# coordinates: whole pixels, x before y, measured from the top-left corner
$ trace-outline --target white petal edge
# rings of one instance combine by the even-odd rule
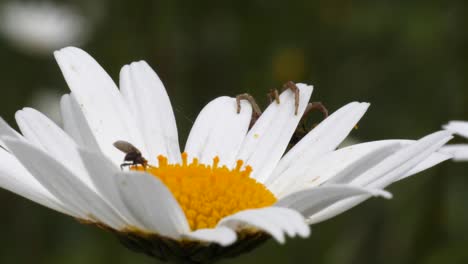
[[[345,184],[350,182],[364,172],[374,166],[389,155],[394,153],[398,150],[415,142],[414,140],[381,140],[362,143],[346,147],[324,155],[298,169],[287,174],[275,181],[273,184],[267,185],[267,188],[274,193],[276,197],[280,197],[302,189],[314,187],[325,184]],[[435,152],[417,166],[397,180],[401,180],[438,164],[449,158],[446,154]]]
[[[152,164],[157,164],[157,156],[162,155],[167,157],[170,163],[178,163],[181,161],[180,152],[176,122],[170,100],[162,82],[154,70],[144,61],[140,61],[126,65],[121,69],[120,76],[120,86],[122,94],[134,116],[136,123],[139,127],[148,152],[144,153]]]
[[[296,84],[300,91],[298,114],[295,116],[295,102],[294,93],[289,90],[284,91],[280,96],[280,103],[272,102],[263,113],[248,133],[243,143],[237,159],[243,160],[245,164],[252,166],[253,170],[251,177],[264,184],[264,182],[275,168],[283,155],[298,124],[304,112],[313,91],[313,87],[303,84]]]
[[[118,180],[120,196],[135,219],[149,229],[151,232],[170,237],[178,240],[183,234],[188,234],[190,229],[185,215],[180,206],[166,186],[158,179],[150,174],[139,172],[120,172],[115,175]]]
[[[289,169],[279,178],[266,187],[280,198],[290,193],[301,189],[315,187],[328,182],[329,180],[333,182],[333,178],[339,177],[335,181],[335,183],[346,183],[347,170],[351,172],[362,169],[367,169],[371,167],[367,162],[372,161],[373,163],[378,162],[402,147],[405,141],[397,140],[384,140],[358,144],[346,147],[324,155],[308,163],[302,165],[302,167],[298,166],[294,166],[295,170]]]
[[[296,211],[287,208],[277,207],[268,207],[268,208],[245,210],[222,219],[218,224],[218,226],[224,226],[240,232],[244,229],[253,227],[263,231],[271,235],[277,241],[282,244],[285,242],[285,233],[291,236],[298,234],[302,237],[306,237],[310,235],[310,230],[308,225],[306,225],[304,219],[301,214]]]
[[[62,96],[60,104],[63,123],[63,128],[66,133],[72,137],[77,144],[81,147],[94,151],[100,151],[99,146],[87,122],[85,117],[80,108],[76,100],[72,94],[66,94]]]
[[[199,229],[195,231],[183,235],[183,237],[192,240],[197,240],[202,242],[211,243],[216,243],[222,246],[228,246],[236,242],[237,238],[237,234],[232,229],[222,226],[211,229]]]
[[[115,229],[120,229],[126,226],[124,222],[101,197],[84,184],[74,173],[61,164],[56,158],[51,156],[35,146],[29,143],[9,138],[3,138],[4,142],[23,165],[50,193],[58,199],[77,216],[82,219],[87,220],[100,222],[109,226]]]
[[[353,197],[349,198],[339,201],[320,211],[306,218],[306,222],[311,225],[319,223],[330,219],[336,216],[345,212],[370,198],[372,196],[368,195],[367,196]]]
[[[437,165],[443,162],[452,158],[452,156],[444,153],[442,151],[443,147],[437,152],[435,152],[408,172],[398,179],[395,181],[399,181],[409,177],[420,172]]]
[[[388,199],[392,198],[392,195],[388,192],[383,190],[358,187],[343,185],[329,185],[327,186],[310,188],[293,193],[279,200],[275,205],[276,206],[291,208],[299,212],[307,217],[341,200],[351,197],[365,195],[377,197],[382,197]]]
[[[213,162],[213,158],[217,156],[220,158],[220,165],[226,165],[232,168],[235,164],[236,158],[242,143],[245,138],[250,123],[252,112],[252,108],[247,101],[241,99],[241,106],[240,113],[237,113],[236,99],[224,96],[213,100],[202,109],[195,122],[191,130],[186,144],[185,151],[191,158],[198,158],[201,163],[210,164]]]
[[[299,167],[312,162],[322,155],[334,150],[347,136],[366,112],[370,104],[368,103],[364,103],[352,102],[342,107],[320,123],[289,151],[285,155],[280,161],[274,171],[268,179],[267,184],[271,184],[276,180],[283,177],[283,175],[295,170]]]
[[[31,142],[36,146],[52,156],[60,158],[60,162],[70,170],[74,172],[75,175],[90,188],[95,191],[95,189],[90,177],[85,169],[78,152],[77,146],[73,139],[52,121],[44,115],[36,110],[31,108],[25,108],[17,112],[15,116],[18,124],[25,138]]]
[[[17,131],[10,127],[10,126],[4,119],[0,117],[0,136],[4,136],[14,138],[20,140],[24,140],[23,136],[17,132]],[[2,147],[6,147],[2,142],[0,138],[0,144]]]
[[[12,192],[41,205],[73,217],[79,217],[74,212],[55,197],[34,178],[13,155],[2,149],[0,149],[0,159],[2,162],[0,165],[0,187]]]
[[[441,148],[440,151],[441,152],[451,156],[454,161],[468,161],[468,144],[453,144],[451,145],[447,145]]]
[[[424,160],[450,140],[453,138],[452,133],[445,131],[439,131],[426,136],[412,144],[398,151],[394,154],[384,160],[379,164],[369,170],[352,181],[352,184],[355,184],[359,186],[386,186],[404,175],[414,167]]]
[[[88,54],[80,49],[72,47],[68,47],[53,53],[69,87],[77,101],[80,108],[85,117],[102,152],[110,158],[113,162],[117,164],[121,163],[123,157],[122,153],[113,146],[113,143],[119,140],[124,140],[130,142],[144,153],[147,153],[142,137],[135,123],[135,121],[126,103],[123,99],[117,87],[111,78],[97,62]]]
[[[360,186],[368,188],[381,189],[386,187],[404,175],[423,161],[448,141],[452,138],[451,133],[444,131],[438,131],[427,136],[413,143],[389,157],[359,177],[354,182],[355,186]],[[329,219],[348,210],[366,200],[371,196],[348,198],[338,202],[308,217],[307,222],[310,224],[315,224]]]
[[[135,227],[145,232],[149,232],[152,227],[146,226],[136,219],[124,203],[119,191],[119,185],[117,177],[115,175],[121,171],[112,161],[100,153],[92,152],[81,148],[79,151],[85,167],[91,177],[93,183],[101,197],[111,205],[113,209],[117,211],[129,226]]]
[[[450,121],[449,123],[443,126],[444,129],[451,132],[463,137],[468,138],[468,122],[466,121]]]
[[[24,197],[32,201],[62,213],[75,217],[77,216],[60,201],[55,197],[36,180],[23,165],[19,162],[17,158],[7,151],[8,147],[2,142],[2,138],[10,138],[21,141],[26,141],[23,136],[10,127],[7,122],[0,117],[0,142],[2,146],[0,149],[0,159],[2,162],[0,165],[0,187]]]
[[[293,210],[292,216],[290,211],[286,210],[280,210],[276,215],[278,216],[271,219],[271,220],[275,222],[277,225],[283,225],[286,233],[288,236],[292,238],[297,236],[298,235],[303,238],[307,238],[310,234],[310,228],[309,226],[304,224],[304,219],[301,214]],[[284,223],[289,221],[297,221],[296,224],[292,225],[284,225]],[[277,207],[280,208],[282,207]],[[291,208],[286,208],[289,209]]]

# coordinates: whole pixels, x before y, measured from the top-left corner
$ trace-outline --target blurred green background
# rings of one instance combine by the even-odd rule
[[[348,1],[344,0],[320,1],[184,1],[172,0],[94,1],[67,1],[83,20],[86,34],[68,44],[78,45],[93,55],[117,82],[120,67],[132,61],[143,59],[155,68],[166,86],[174,106],[182,143],[186,138],[189,130],[200,109],[212,98],[222,95],[232,96],[245,92],[251,93],[265,107],[267,91],[289,80],[310,83],[315,86],[313,100],[323,101],[332,112],[347,102],[355,100],[372,102],[371,108],[351,136],[354,140],[363,141],[391,138],[418,138],[437,130],[450,119],[468,119],[468,5],[466,1]],[[223,263],[318,263],[322,264],[355,263],[468,263],[468,194],[467,163],[446,163],[390,187],[394,200],[373,199],[338,217],[312,227],[312,235],[308,240],[294,239],[283,245],[270,241],[252,253]],[[82,224],[3,190],[0,194],[1,228],[0,263],[156,263],[153,259],[127,251],[111,234]],[[24,47],[4,33],[0,38],[0,114],[13,126],[15,111],[25,106],[34,106],[56,118],[58,96],[69,91],[51,53],[53,49],[39,51]]]

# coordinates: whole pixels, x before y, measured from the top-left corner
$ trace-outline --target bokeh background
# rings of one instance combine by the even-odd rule
[[[52,50],[68,45],[76,45],[90,52],[117,82],[120,66],[142,58],[155,68],[166,86],[175,110],[181,139],[183,143],[199,110],[214,97],[248,92],[255,96],[262,105],[266,106],[266,92],[289,80],[315,84],[313,99],[321,101],[332,111],[353,100],[372,102],[371,108],[351,136],[353,140],[364,141],[391,138],[417,138],[439,129],[447,120],[468,119],[468,9],[466,1],[427,0],[423,1],[351,1],[347,0],[283,1],[260,0],[242,1],[222,1],[138,0],[80,1],[67,2],[17,1],[0,1],[0,115],[15,127],[14,112],[25,106],[33,106],[46,113],[59,123],[58,100],[68,89],[52,55]],[[223,263],[318,263],[322,264],[357,263],[468,263],[468,163],[447,162],[428,171],[393,185],[389,189],[395,196],[393,200],[373,199],[329,221],[313,226],[313,234],[308,240],[292,239],[284,246],[271,241],[252,253]],[[0,189],[0,263],[156,263],[153,259],[127,251],[109,233],[87,226]],[[320,121],[320,114],[312,115],[312,121]]]

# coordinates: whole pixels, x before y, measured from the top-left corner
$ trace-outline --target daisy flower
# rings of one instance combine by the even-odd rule
[[[311,97],[313,86],[297,84],[297,94],[288,88],[251,124],[253,106],[247,101],[224,96],[214,99],[201,110],[191,130],[183,153],[180,149],[175,119],[169,98],[157,74],[143,61],[124,66],[120,74],[120,89],[92,57],[80,49],[68,47],[54,53],[71,92],[61,98],[63,129],[35,109],[26,108],[17,112],[16,119],[21,135],[4,122],[0,122],[0,139],[4,148],[0,152],[0,186],[40,204],[73,217],[84,223],[98,226],[116,234],[123,244],[131,249],[159,259],[189,263],[212,262],[249,251],[270,237],[283,244],[286,237],[307,237],[310,233],[309,225],[328,219],[374,196],[391,197],[383,188],[449,158],[437,150],[453,137],[449,131],[439,131],[417,140],[384,140],[357,144],[336,150],[369,107],[368,103],[351,102],[329,116],[293,146],[288,146]],[[120,169],[124,157],[135,165]]]
[[[452,144],[443,147],[440,151],[449,154],[453,156],[453,161],[468,161],[468,144]],[[464,121],[450,121],[449,123],[443,126],[444,129],[465,138],[468,138],[468,122]]]
[[[77,45],[83,43],[86,38],[88,26],[84,18],[74,7],[67,5],[58,5],[51,2],[38,2],[10,1],[0,6],[0,31],[5,39],[9,40],[14,46],[28,53],[48,54],[57,49],[69,45]]]

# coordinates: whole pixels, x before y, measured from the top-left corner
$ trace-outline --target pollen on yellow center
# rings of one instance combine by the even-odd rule
[[[219,166],[219,157],[214,157],[212,165],[200,164],[196,158],[190,163],[187,162],[187,153],[182,153],[182,164],[168,164],[167,158],[163,156],[158,157],[159,163],[159,167],[148,166],[145,170],[161,180],[168,188],[172,193],[182,208],[192,230],[215,227],[220,220],[225,217],[246,209],[260,208],[270,206],[277,201],[275,196],[263,185],[250,177],[252,170],[250,166],[243,167],[243,160],[238,160],[235,169],[230,169],[225,166]]]

